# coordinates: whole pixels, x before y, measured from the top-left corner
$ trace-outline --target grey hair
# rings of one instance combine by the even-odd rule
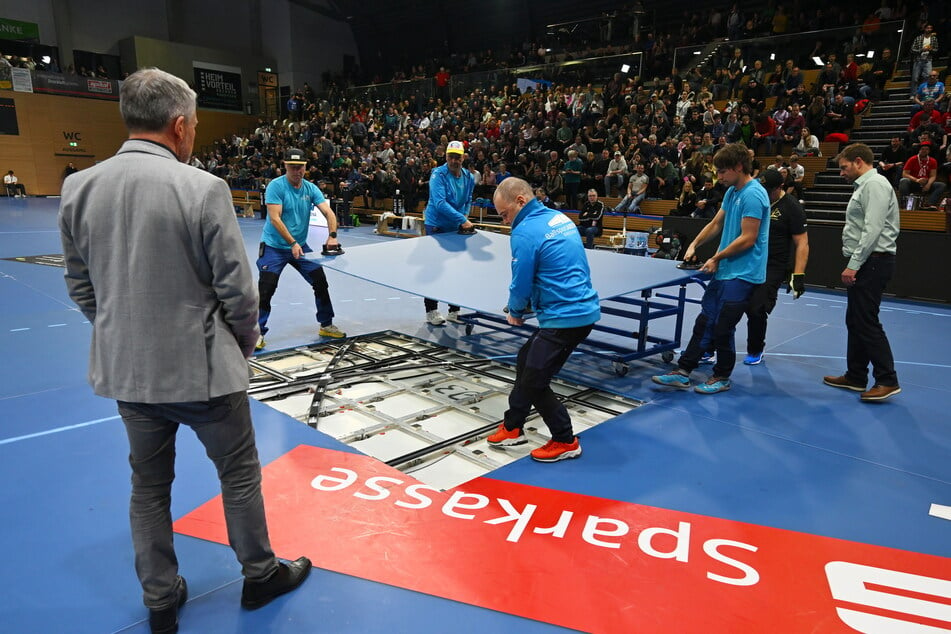
[[[156,68],[144,68],[137,71],[124,80],[120,89],[120,113],[129,132],[157,132],[163,130],[168,124],[179,116],[189,117],[194,114],[196,107],[196,94],[183,79]]]

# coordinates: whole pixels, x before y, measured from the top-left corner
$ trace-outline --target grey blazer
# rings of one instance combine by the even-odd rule
[[[194,402],[248,389],[247,361],[258,338],[258,295],[226,182],[178,160],[168,148],[146,140],[127,140],[114,157],[71,176],[63,185],[59,221],[66,265],[65,277],[69,295],[93,326],[88,379],[97,395],[117,400],[144,403]]]

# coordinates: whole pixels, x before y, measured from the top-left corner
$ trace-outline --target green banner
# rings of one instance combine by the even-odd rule
[[[34,23],[24,22],[0,18],[0,39],[29,40],[39,40],[39,31],[38,24]]]

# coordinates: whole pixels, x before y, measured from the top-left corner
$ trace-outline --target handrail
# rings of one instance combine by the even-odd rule
[[[561,54],[562,60],[554,62],[516,67],[508,67],[454,75],[450,77],[448,96],[455,97],[457,92],[468,94],[472,87],[482,87],[501,84],[500,78],[508,85],[512,79],[522,76],[531,76],[535,79],[556,80],[561,77],[570,76],[579,77],[584,70],[593,70],[600,76],[608,73],[607,77],[616,72],[621,72],[622,63],[630,67],[625,73],[632,76],[642,76],[644,55],[640,52],[626,52],[576,59],[564,60],[565,54]],[[412,96],[419,98],[428,98],[438,96],[434,78],[417,79],[356,86],[345,89],[346,96],[373,99],[389,96],[400,99]]]
[[[881,46],[867,48],[856,53],[857,58],[866,56],[868,50],[878,51],[885,46],[892,46],[895,58],[899,59],[899,52],[903,40],[905,20],[892,20],[879,23],[876,30],[870,34],[866,32],[867,27],[863,24],[825,29],[737,40],[724,39],[716,42],[719,46],[727,46],[743,50],[746,58],[746,51],[761,47],[775,51],[782,51],[785,58],[794,58],[806,55],[811,51],[816,42],[840,44],[837,48],[827,48],[822,52],[844,54],[844,42],[852,43],[856,36],[867,36],[867,40],[876,39]],[[696,64],[690,64],[711,42],[700,44],[674,48],[674,66],[683,72]],[[889,38],[893,40],[897,34],[898,45],[889,44]],[[888,29],[894,29],[890,38]],[[804,43],[805,47],[795,46]],[[700,62],[705,62],[710,55]],[[844,39],[841,35],[848,35]]]

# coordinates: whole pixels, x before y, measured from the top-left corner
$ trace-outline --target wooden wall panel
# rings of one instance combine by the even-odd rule
[[[3,91],[0,95],[15,100],[20,135],[16,136],[0,135],[0,171],[3,175],[12,168],[30,195],[60,195],[62,171],[70,160],[81,170],[113,155],[128,135],[119,115],[118,102],[26,93]],[[255,117],[238,113],[198,110],[199,123],[196,134],[196,151],[218,139],[238,132],[243,133],[256,123]],[[73,141],[78,145],[72,148],[69,141]]]

